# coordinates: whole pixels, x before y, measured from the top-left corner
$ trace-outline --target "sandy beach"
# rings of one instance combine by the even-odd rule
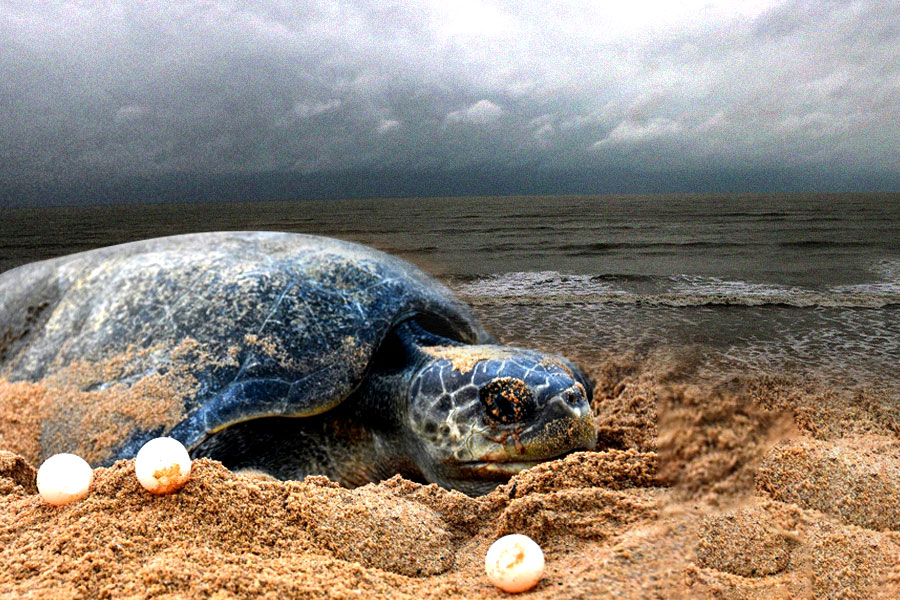
[[[618,355],[599,360],[588,370],[597,383],[594,405],[600,443],[596,452],[583,452],[527,470],[485,497],[474,498],[397,478],[349,491],[321,477],[295,483],[234,474],[211,460],[196,460],[193,477],[179,493],[153,497],[135,481],[132,460],[97,470],[88,498],[60,508],[45,505],[35,492],[33,427],[17,427],[9,408],[22,385],[1,383],[0,456],[0,598],[503,598],[484,576],[484,554],[497,536],[523,532],[541,544],[547,559],[544,579],[525,598],[891,598],[900,592],[900,483],[900,449],[898,412],[877,389],[845,391],[807,375],[729,376],[716,380],[685,372],[677,360]]]

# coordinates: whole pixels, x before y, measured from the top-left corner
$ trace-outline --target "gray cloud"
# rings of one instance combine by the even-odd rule
[[[0,1],[0,156],[6,177],[70,177],[86,173],[237,172],[293,170],[305,173],[353,168],[428,169],[484,164],[503,166],[670,168],[784,166],[899,171],[896,148],[900,127],[900,4],[878,0],[851,2],[761,0],[729,3],[636,1],[612,8],[608,3],[432,1],[427,3],[236,1],[149,3]]]

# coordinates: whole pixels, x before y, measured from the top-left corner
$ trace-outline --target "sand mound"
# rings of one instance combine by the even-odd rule
[[[699,565],[746,577],[754,577],[770,575],[784,571],[788,566],[792,551],[797,544],[798,510],[790,506],[772,502],[767,502],[759,505],[747,507],[721,515],[705,518],[702,524],[697,552]]]
[[[802,510],[795,505],[760,500],[758,505],[704,519],[700,532],[700,541],[697,551],[699,568],[688,572],[696,589],[724,598],[763,598],[870,599],[883,592],[891,577],[891,568],[900,558],[900,549],[895,535],[844,524],[818,512]]]
[[[322,487],[308,490],[303,506],[297,506],[297,514],[305,522],[308,533],[317,544],[337,558],[409,576],[432,575],[446,571],[452,563],[453,554],[450,537],[442,520],[437,513],[421,503],[399,498],[389,490],[376,486],[350,491],[343,489],[323,478],[308,478],[307,483],[314,482]],[[367,522],[365,528],[358,526],[361,521]]]
[[[40,590],[42,597],[102,596],[116,589],[116,595],[142,597],[150,589],[199,597],[215,589],[232,589],[246,594],[269,578],[292,574],[274,587],[286,593],[301,593],[334,578],[333,565],[342,564],[340,584],[356,588],[369,568],[383,573],[374,589],[393,587],[395,572],[413,576],[444,571],[452,562],[452,544],[440,518],[426,506],[396,497],[389,488],[347,491],[319,477],[300,482],[262,481],[233,474],[214,461],[195,460],[195,472],[185,488],[170,496],[154,497],[142,489],[133,475],[133,461],[122,461],[107,469],[97,469],[89,498],[60,508],[44,505],[37,495],[8,495],[0,525],[2,571],[0,587],[12,597]],[[297,580],[298,573],[305,573],[305,581]],[[367,527],[358,527],[363,517]]]
[[[893,566],[900,562],[900,536],[894,532],[898,525],[900,449],[897,440],[878,436],[865,435],[828,441],[805,438],[779,443],[766,454],[757,473],[757,490],[769,499],[757,498],[748,506],[703,519],[697,553],[699,570],[692,573],[695,586],[727,598],[840,598],[844,599],[893,598],[900,589],[900,570]]]
[[[837,517],[844,522],[876,530],[887,529],[900,530],[900,443],[894,439],[870,436],[862,436],[828,441],[804,439],[783,443],[773,448],[761,464],[756,480],[758,490],[776,500],[795,503],[804,508],[818,510]]]
[[[37,493],[36,482],[36,471],[24,458],[8,451],[0,450],[0,495],[20,495],[33,494]]]

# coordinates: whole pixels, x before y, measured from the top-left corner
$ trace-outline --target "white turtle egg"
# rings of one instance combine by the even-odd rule
[[[42,463],[37,473],[36,484],[40,495],[44,501],[52,505],[58,506],[82,499],[87,496],[93,475],[93,470],[85,460],[75,454],[61,453],[52,456]]]
[[[159,437],[145,443],[139,451],[134,462],[136,476],[141,485],[152,494],[165,494],[173,492],[182,487],[190,477],[191,465],[191,459],[184,445],[176,439],[169,437]]]
[[[514,593],[522,592],[533,588],[542,577],[544,566],[544,555],[539,545],[527,536],[519,534],[512,534],[500,538],[493,543],[486,554],[485,565],[487,576],[491,583],[505,592]]]

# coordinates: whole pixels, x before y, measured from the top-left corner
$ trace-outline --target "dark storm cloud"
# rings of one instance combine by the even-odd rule
[[[289,170],[307,173],[355,168],[424,169],[486,164],[513,168],[530,165],[560,168],[666,165],[672,168],[765,166],[842,167],[897,172],[896,143],[900,133],[900,4],[880,2],[631,2],[625,7],[566,2],[460,2],[184,2],[155,4],[131,2],[0,2],[0,156],[6,178],[193,171],[202,173]]]

